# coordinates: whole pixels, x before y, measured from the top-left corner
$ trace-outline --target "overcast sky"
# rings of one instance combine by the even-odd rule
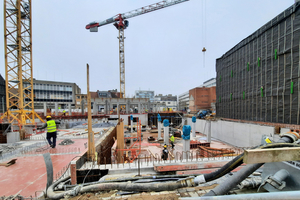
[[[215,76],[215,64],[216,60],[238,43],[294,3],[294,0],[192,0],[129,19],[129,26],[125,31],[125,86],[126,96],[132,97],[135,90],[154,90],[156,94],[169,94],[178,95],[200,85],[205,81]],[[151,4],[156,3],[162,0],[32,0],[33,68],[33,77],[40,80],[72,82],[78,84],[84,94],[87,90],[86,79],[86,64],[90,64],[90,91],[116,89],[120,90],[119,67],[119,57],[118,30],[111,24],[99,28],[99,32],[92,33],[85,29],[85,25],[93,21],[102,21],[120,13],[124,13]],[[1,73],[3,77],[5,72],[4,57],[4,36],[1,40],[0,57]],[[205,66],[202,49],[204,45],[207,50],[205,56]],[[3,33],[3,18],[0,22],[0,33]],[[0,10],[3,11],[3,3],[0,3]]]

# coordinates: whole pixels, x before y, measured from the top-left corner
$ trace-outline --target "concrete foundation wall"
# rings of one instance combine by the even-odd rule
[[[224,121],[218,120],[220,121],[211,121],[211,136],[216,139],[220,140],[235,146],[242,147],[250,147],[255,146],[261,144],[261,139],[263,135],[269,135],[270,139],[275,141],[279,139],[279,135],[274,135],[274,127],[243,123],[235,122]],[[196,131],[207,135],[207,129],[208,131],[206,120],[197,119],[196,124]],[[192,126],[191,118],[187,118],[188,124]]]

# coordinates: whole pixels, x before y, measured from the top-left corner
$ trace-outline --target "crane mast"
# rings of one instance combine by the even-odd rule
[[[119,42],[119,56],[120,78],[120,98],[125,98],[125,62],[124,45],[124,38],[125,40],[124,33],[124,28],[119,28],[119,38],[118,36]]]
[[[23,125],[30,124],[35,124],[35,117],[39,118],[43,123],[43,121],[34,110],[34,102],[32,66],[32,44],[31,21],[31,0],[18,0],[14,1],[8,0],[4,0],[4,29],[5,61],[5,72],[6,94],[6,112],[0,119],[7,117],[9,123],[18,123]]]
[[[119,30],[119,55],[120,77],[120,98],[125,98],[125,65],[124,38],[125,40],[124,34],[124,30],[128,27],[129,23],[126,19],[127,19],[154,11],[174,5],[185,2],[190,0],[165,0],[160,2],[153,4],[137,9],[122,14],[118,14],[106,20],[102,21],[95,21],[90,23],[86,25],[86,29],[89,29],[91,33],[92,32],[98,32],[98,27],[113,23],[115,27]]]

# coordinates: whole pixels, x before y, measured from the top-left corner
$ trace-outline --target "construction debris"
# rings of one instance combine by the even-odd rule
[[[198,146],[199,152],[200,157],[217,157],[230,156],[234,156],[236,155],[234,150],[230,149],[221,149],[208,147],[202,146]]]
[[[17,149],[17,147],[9,145],[1,145],[0,148],[0,155],[3,153],[5,153],[13,151],[16,149]]]
[[[83,121],[78,121],[80,122],[71,122],[67,123],[66,127],[69,128],[80,129],[87,128],[87,122]],[[99,123],[94,123],[92,124],[92,128],[103,128],[116,126],[116,123],[108,122],[103,122]]]
[[[60,143],[58,144],[61,145],[69,145],[74,143],[75,142],[70,139],[66,139],[64,140]]]
[[[15,164],[15,163],[17,159],[13,159],[5,163],[0,163],[0,167],[1,166],[9,167],[11,165]]]
[[[197,149],[199,146],[210,147],[210,143],[206,142],[195,141],[191,140],[190,143],[190,149]]]

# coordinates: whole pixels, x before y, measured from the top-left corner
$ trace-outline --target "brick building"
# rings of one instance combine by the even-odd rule
[[[203,109],[213,109],[216,101],[216,87],[214,86],[212,87],[197,87],[190,90],[189,91],[189,106],[190,112],[192,112],[193,113]]]

